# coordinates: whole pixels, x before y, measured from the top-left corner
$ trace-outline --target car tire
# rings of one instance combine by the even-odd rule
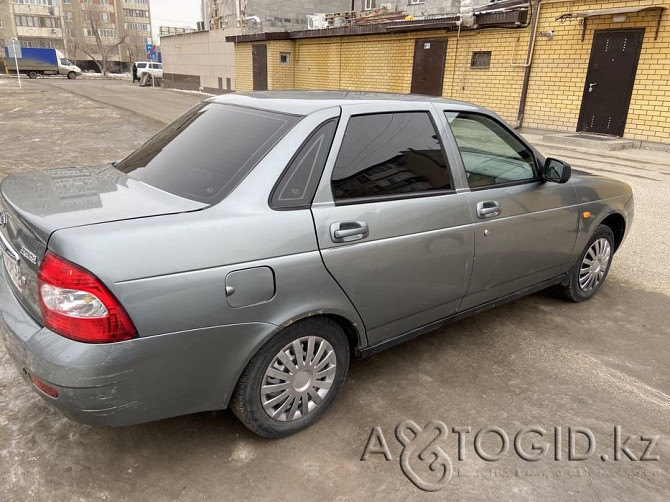
[[[73,71],[72,71],[68,73],[67,78],[70,79],[76,79],[76,73]]]
[[[29,71],[27,74],[30,79],[36,79],[38,75],[36,71]]]
[[[319,419],[336,398],[343,386],[347,374],[350,356],[349,344],[345,333],[337,323],[327,318],[320,317],[300,321],[284,329],[263,346],[252,358],[241,375],[231,398],[231,409],[244,425],[256,434],[269,438],[279,438],[293,434],[309,426]]]
[[[600,225],[595,230],[575,264],[569,272],[568,283],[560,287],[560,291],[566,299],[575,302],[581,302],[589,299],[600,289],[608,274],[614,252],[614,237],[611,229],[605,225]]]

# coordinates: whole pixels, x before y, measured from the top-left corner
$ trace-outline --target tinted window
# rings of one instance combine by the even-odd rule
[[[432,120],[428,112],[407,112],[354,116],[349,121],[333,173],[331,183],[335,200],[356,198],[418,193],[452,188],[448,167]]]
[[[201,103],[168,126],[116,166],[121,171],[136,179],[176,195],[211,204],[218,202],[228,195],[235,187],[299,119],[299,117],[253,109],[209,103]]]
[[[445,112],[447,118],[459,148],[466,172],[469,186],[475,188],[534,179],[536,177],[534,157],[531,151],[509,131],[503,126],[492,118],[478,114],[462,112]]]
[[[326,160],[330,149],[337,125],[337,120],[333,119],[319,126],[298,151],[279,181],[271,197],[271,206],[276,209],[301,208],[310,206],[312,200],[325,165]]]
[[[143,68],[145,68],[147,65],[147,63],[145,63],[139,62],[141,63],[137,63],[136,65],[138,69]]]

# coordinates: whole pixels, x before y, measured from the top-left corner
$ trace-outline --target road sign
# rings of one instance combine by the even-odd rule
[[[7,47],[8,53],[8,58],[22,58],[22,52],[19,40],[15,39],[16,38],[11,38],[8,43]]]
[[[156,61],[157,57],[156,46],[152,44],[146,44],[146,59],[152,61]]]
[[[9,40],[9,44],[7,47],[8,58],[13,57],[15,63],[18,83],[19,89],[22,89],[21,81],[18,62],[18,58],[22,58],[22,54],[21,50],[20,43],[17,38],[11,37]]]

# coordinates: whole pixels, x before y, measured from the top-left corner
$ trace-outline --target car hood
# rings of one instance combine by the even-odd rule
[[[0,185],[3,205],[7,206],[23,220],[29,222],[44,243],[53,231],[64,228],[128,219],[191,211],[205,208],[206,204],[178,197],[138,181],[107,165],[98,167],[77,167],[48,169],[7,176]]]

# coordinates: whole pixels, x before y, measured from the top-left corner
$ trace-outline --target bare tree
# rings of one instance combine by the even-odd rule
[[[145,59],[145,46],[144,37],[136,30],[126,30],[126,39],[125,43],[130,61],[137,61]]]
[[[108,39],[111,37],[105,37],[101,36],[101,30],[104,29],[102,16],[103,12],[89,8],[85,14],[85,25],[94,39],[94,43],[92,43],[85,37],[80,38],[79,32],[75,36],[75,46],[95,62],[104,76],[108,74],[108,65],[110,57],[116,52],[118,53],[118,48],[127,39],[127,33],[112,39],[109,43],[102,39],[104,38]],[[93,4],[88,7],[94,7]]]

